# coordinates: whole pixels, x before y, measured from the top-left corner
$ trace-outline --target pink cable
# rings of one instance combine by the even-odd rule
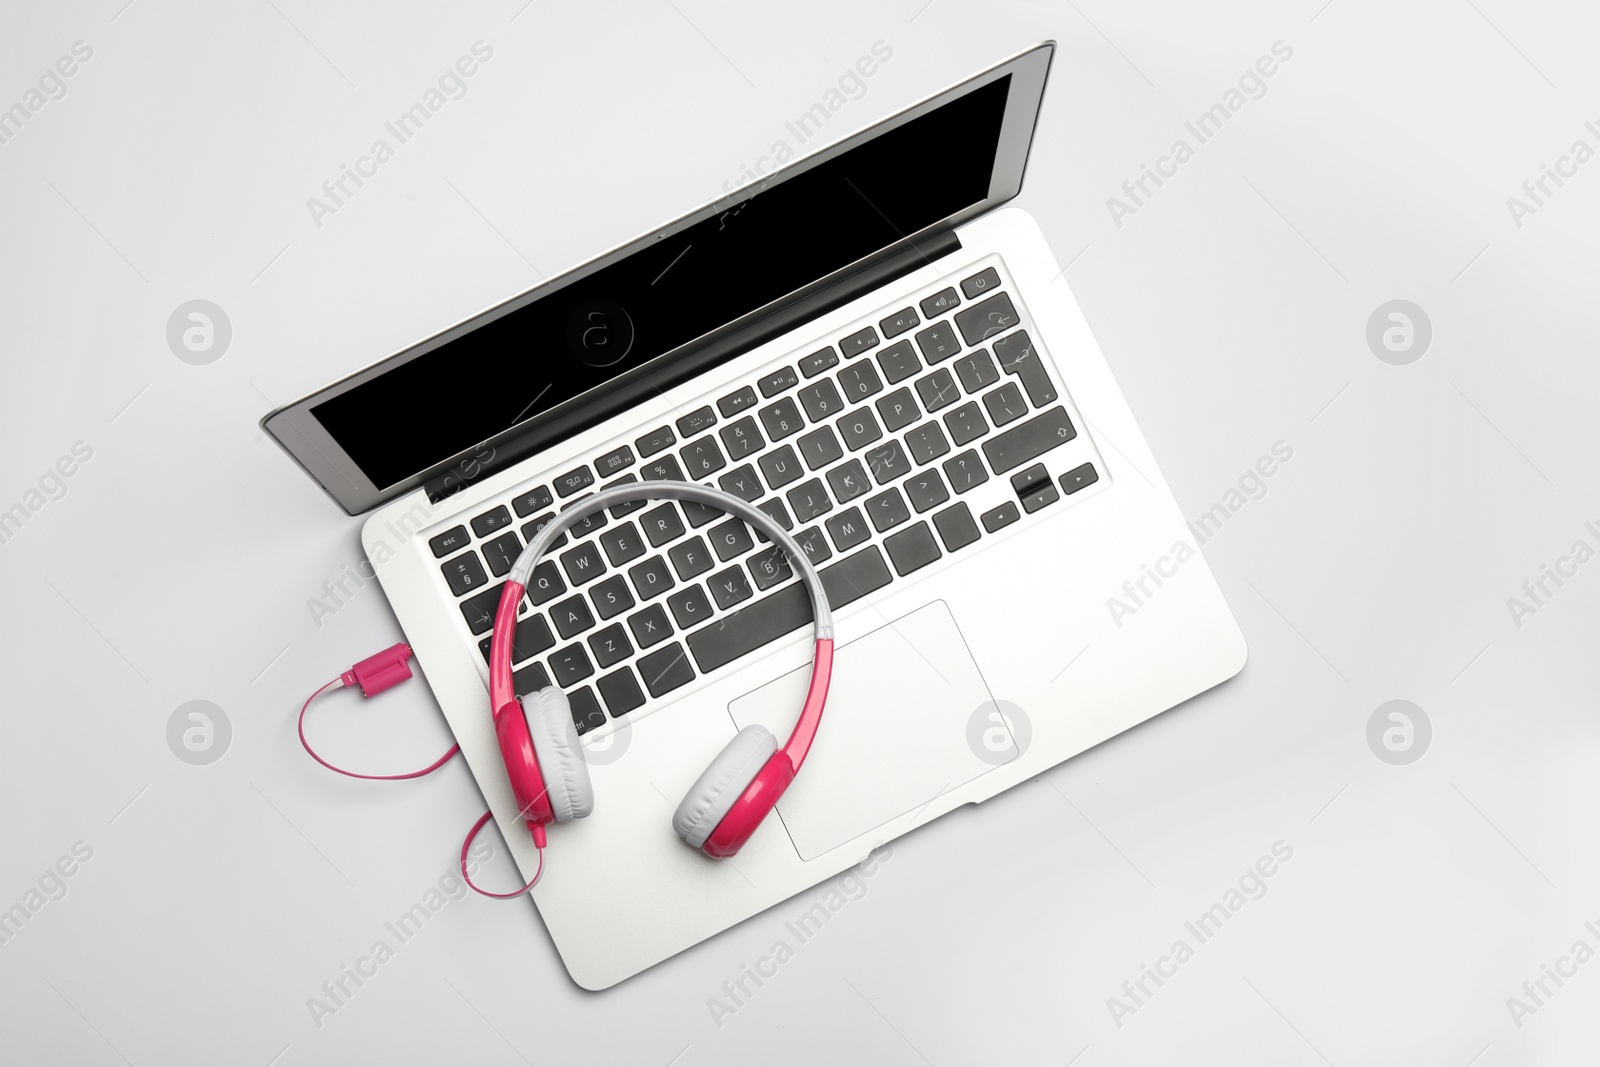
[[[462,846],[460,857],[460,868],[466,884],[475,891],[484,896],[502,900],[519,898],[531,890],[539,881],[542,876],[543,864],[543,847],[538,848],[538,865],[534,878],[520,889],[509,893],[495,893],[480,888],[473,882],[467,870],[467,858],[469,849],[476,836],[492,817],[492,811],[486,811],[479,819],[469,832]]]
[[[307,740],[304,729],[304,720],[310,704],[319,696],[331,688],[347,684],[342,676],[327,683],[312,694],[303,705],[299,715],[298,730],[301,743],[309,755],[322,766],[339,774],[358,779],[386,781],[414,779],[427,775],[440,768],[461,750],[458,743],[454,745],[441,757],[426,768],[409,773],[389,775],[373,775],[357,773],[333,765],[317,754]]]

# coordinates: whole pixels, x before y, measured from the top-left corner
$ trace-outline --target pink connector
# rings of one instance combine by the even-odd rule
[[[370,698],[410,678],[412,673],[407,663],[412,654],[411,648],[405,643],[399,643],[359,662],[341,676],[342,683],[347,686],[357,683],[365,697]]]

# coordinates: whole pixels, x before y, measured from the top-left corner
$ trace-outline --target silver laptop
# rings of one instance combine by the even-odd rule
[[[784,737],[802,703],[812,642],[805,596],[783,558],[743,523],[706,508],[669,502],[621,507],[583,522],[533,575],[513,642],[517,692],[558,684],[568,693],[599,798],[590,819],[551,827],[547,870],[532,897],[574,981],[591,990],[613,985],[859,862],[876,847],[963,805],[982,801],[1236,674],[1247,656],[1243,637],[1034,219],[1003,204],[1018,193],[1054,46],[1046,42],[588,263],[267,416],[262,425],[349,514],[367,513],[362,543],[525,878],[537,860],[500,763],[486,692],[490,625],[503,576],[532,532],[587,492],[621,480],[687,478],[721,486],[772,513],[819,566],[836,614],[838,649],[828,709],[808,762],[771,817],[734,859],[714,861],[684,845],[670,825],[677,800],[737,729],[758,721]]]

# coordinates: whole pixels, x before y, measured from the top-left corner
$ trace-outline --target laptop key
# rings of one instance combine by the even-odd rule
[[[641,517],[639,521],[652,547],[658,547],[683,535],[685,528],[672,502],[668,501],[654,508]]]
[[[533,663],[513,673],[513,691],[519,696],[528,696],[550,686],[550,679],[543,664]]]
[[[1051,449],[1074,439],[1077,433],[1063,407],[1058,405],[1000,433],[983,445],[983,451],[996,473],[1005,473],[1032,461]]]
[[[948,368],[941,367],[932,374],[919,379],[915,386],[926,410],[931,413],[956,402],[961,399],[961,393]]]
[[[730,423],[717,432],[722,438],[722,445],[736,462],[765,447],[767,442],[761,439],[761,431],[756,428],[755,416],[747,415],[737,422]]]
[[[707,581],[712,595],[720,609],[726,610],[754,595],[744,575],[744,571],[737,565],[733,565],[713,576]]]
[[[514,630],[511,661],[515,664],[524,662],[554,646],[556,640],[546,619],[540,615],[532,615],[518,621]],[[480,650],[487,664],[489,662],[492,646],[492,635],[483,638],[479,643]]]
[[[465,553],[450,560],[441,566],[441,570],[453,594],[458,597],[477,590],[488,584],[488,577],[476,553]]]
[[[693,528],[698,528],[723,516],[724,512],[712,506],[692,501],[680,501],[680,506],[684,515]]]
[[[750,551],[754,546],[748,529],[741,519],[731,518],[710,531],[711,544],[719,560],[726,561]]]
[[[1001,285],[996,268],[990,267],[973,276],[966,279],[961,283],[962,290],[968,299],[973,299]]]
[[[618,574],[597,583],[590,588],[589,595],[600,618],[609,619],[633,607],[636,604],[623,576]]]
[[[869,361],[845,367],[836,377],[848,403],[858,402],[883,390],[883,385],[873,364]]]
[[[839,349],[846,358],[852,358],[860,355],[878,346],[880,342],[876,332],[869,326],[840,340]]]
[[[987,349],[980,349],[958,361],[954,366],[964,388],[969,394],[981,391],[999,380],[999,373]]]
[[[583,645],[576,643],[553,652],[549,657],[548,662],[556,685],[564,690],[594,673],[594,668]]]
[[[902,484],[914,510],[920,514],[949,500],[949,493],[937,469],[930,468],[916,472]]]
[[[776,496],[762,502],[758,507],[772,518],[775,523],[785,531],[792,530],[794,525],[781,499]],[[770,540],[764,533],[757,532],[756,536],[765,544]]]
[[[1085,463],[1059,476],[1063,494],[1070,495],[1098,481],[1098,475],[1092,463]]]
[[[941,321],[916,334],[915,339],[925,361],[930,366],[959,355],[961,351],[961,346],[954,330],[948,321]]]
[[[595,626],[595,620],[584,597],[578,595],[551,606],[548,610],[551,619],[562,638],[569,639]]]
[[[586,464],[555,478],[555,488],[558,495],[565,498],[592,485],[595,479],[593,472]]]
[[[805,522],[831,511],[833,504],[820,479],[814,478],[788,491],[787,497],[797,521]]]
[[[617,718],[645,704],[645,697],[633,672],[630,668],[625,667],[617,671],[602,677],[597,681],[596,686],[612,718]]]
[[[709,405],[705,405],[677,419],[675,424],[679,434],[683,438],[689,438],[708,429],[716,423],[717,417]]]
[[[911,465],[899,442],[892,439],[884,445],[870,450],[862,456],[870,472],[880,486],[901,478],[911,470]]]
[[[610,507],[607,512],[614,518],[620,518],[640,508],[647,506],[648,501],[632,500]],[[610,488],[614,486],[639,482],[636,474],[629,474],[607,483],[603,488]]]
[[[866,500],[866,512],[877,531],[882,532],[906,521],[911,517],[903,497],[898,489],[892,486],[884,491]]]
[[[946,413],[943,419],[956,446],[964,445],[988,432],[989,428],[976,401],[969,402]]]
[[[465,546],[471,542],[465,525],[459,525],[430,539],[429,544],[432,551],[436,558],[441,558]]]
[[[612,566],[619,566],[643,555],[646,549],[643,539],[631,521],[602,535],[599,540]]]
[[[541,515],[523,525],[520,530],[524,542],[531,542],[540,530],[552,520],[555,516],[554,512]],[[549,547],[550,549],[558,548],[566,544],[568,540],[568,535],[564,532],[556,537]]]
[[[954,320],[967,344],[974,345],[1014,327],[1020,321],[1007,293],[998,293],[956,314]]]
[[[922,368],[912,347],[910,341],[901,341],[886,348],[878,354],[877,359],[885,377],[890,384],[895,384],[918,373]]]
[[[982,399],[991,421],[998,428],[1026,415],[1029,409],[1022,397],[1021,391],[1015,382],[1008,383],[984,395]]]
[[[845,552],[866,540],[870,535],[868,525],[859,508],[852,508],[835,516],[826,521],[825,525],[836,549],[840,552]]]
[[[676,584],[663,556],[658,555],[630,568],[628,575],[641,601],[647,601],[667,592]]]
[[[908,432],[905,436],[905,441],[915,463],[919,465],[927,464],[950,451],[950,446],[938,421],[930,421]]]
[[[1030,400],[1035,407],[1044,407],[1058,399],[1058,394],[1026,331],[1020,331],[995,341],[993,347],[995,356],[1006,373],[1020,378]]]
[[[691,481],[708,477],[713,473],[725,467],[727,462],[717,445],[714,437],[708,434],[684,446],[679,451]]]
[[[919,318],[911,307],[907,307],[879,321],[879,327],[885,338],[892,338],[911,329],[920,324]]]
[[[677,439],[669,427],[662,426],[635,440],[634,445],[641,457],[649,457],[675,444]]]
[[[682,471],[676,458],[671,455],[666,455],[641,468],[641,477],[645,480],[684,480]]]
[[[1024,510],[1030,514],[1058,500],[1060,495],[1044,464],[1037,463],[1011,476],[1011,484],[1022,503]]]
[[[799,450],[809,469],[814,471],[830,464],[841,457],[843,453],[838,440],[831,427],[824,425],[798,439]]]
[[[847,448],[852,451],[856,451],[882,438],[882,430],[869,408],[861,407],[839,419],[837,425]]]
[[[607,568],[598,546],[593,541],[583,542],[560,556],[562,565],[570,584],[576,587],[598,578],[605,573]]]
[[[804,376],[809,379],[829,369],[838,364],[839,357],[832,347],[826,347],[800,360],[799,369]]]
[[[531,575],[527,591],[528,598],[533,605],[538,606],[548,602],[566,591],[566,586],[561,577],[554,560],[547,559],[536,566]]]
[[[719,480],[719,484],[722,489],[749,502],[753,502],[764,494],[764,490],[752,465],[746,464],[722,476]]]
[[[600,669],[608,668],[632,655],[634,650],[626,635],[624,626],[619,622],[605,628],[589,636],[587,640],[596,663]]]
[[[1003,504],[984,513],[981,517],[985,530],[992,533],[1017,521],[1020,517],[1020,512],[1015,502],[1008,501]]]
[[[810,623],[813,611],[803,584],[795,583],[735,611],[715,622],[690,633],[686,639],[695,661],[703,673],[708,673],[762,647],[767,643]],[[877,546],[869,546],[819,570],[832,609],[836,611],[889,583],[892,578]]]
[[[473,634],[487,633],[491,629],[505,583],[501,583],[480,593],[459,604],[461,611]]]
[[[673,631],[665,612],[660,604],[653,604],[628,618],[628,625],[640,649],[650,647],[670,637]]]
[[[628,446],[624,445],[594,460],[595,466],[601,477],[608,477],[634,465],[635,459],[633,452]]]
[[[553,502],[553,497],[549,488],[541,486],[523,493],[513,498],[511,504],[518,517],[524,517],[543,508],[550,507]]]
[[[959,305],[960,301],[954,288],[949,287],[921,301],[920,306],[924,318],[931,319],[936,318],[941,315]]]
[[[770,440],[776,442],[801,431],[805,428],[805,423],[793,397],[784,397],[775,403],[761,409],[758,414]]]
[[[776,545],[750,557],[747,564],[758,590],[764,591],[788,579],[792,574],[789,562],[782,548]]]
[[[967,503],[963,501],[934,515],[933,521],[947,552],[953,552],[978,540],[980,535]]]
[[[718,400],[718,408],[724,418],[729,418],[757,404],[757,398],[754,388],[750,386],[746,386],[739,390]]]
[[[693,669],[681,644],[675,642],[643,657],[637,661],[637,669],[652,697],[658,698],[692,681],[695,677]]]
[[[840,503],[844,503],[868,491],[872,485],[858,459],[853,459],[827,472],[827,479],[835,497]]]
[[[942,554],[926,522],[918,522],[915,526],[888,536],[883,543],[897,574],[905,576],[941,558]]]
[[[712,614],[711,604],[704,590],[698,585],[694,585],[668,596],[667,604],[680,629],[687,629],[709,619]]]
[[[811,526],[795,534],[795,540],[815,567],[833,556],[833,552],[820,526]]]
[[[921,413],[908,388],[901,388],[878,399],[874,405],[882,418],[885,428],[890,432],[895,432],[910,424],[920,417]]]
[[[798,395],[808,417],[814,422],[819,422],[836,414],[843,410],[844,404],[832,378],[825,378],[800,390]]]
[[[582,538],[606,525],[607,519],[604,511],[589,514],[575,521],[568,529],[574,539]],[[591,494],[587,494],[564,506],[562,510],[565,511],[577,506]]]
[[[791,446],[785,445],[778,449],[767,453],[760,457],[758,462],[769,487],[776,490],[800,478],[803,473],[800,461]]]
[[[687,581],[709,570],[713,565],[712,558],[703,538],[697,536],[673,547],[668,554],[674,568],[680,580]]]
[[[573,719],[576,733],[581,736],[589,731],[605,724],[606,716],[592,690],[587,685],[568,693],[569,709]]]
[[[514,532],[509,532],[483,545],[483,557],[495,577],[502,577],[508,573],[521,550],[521,543]]]
[[[758,385],[764,398],[770,398],[795,386],[799,380],[797,372],[793,367],[784,367],[760,379]]]
[[[512,521],[509,510],[503,505],[474,518],[471,522],[474,531],[478,537],[482,538],[509,527]]]
[[[956,493],[960,494],[988,481],[989,475],[976,451],[968,450],[945,461],[942,466],[951,487]]]

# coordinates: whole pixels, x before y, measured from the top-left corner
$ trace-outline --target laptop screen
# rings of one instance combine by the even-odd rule
[[[739,354],[729,336],[763,322],[864,268],[996,206],[1018,191],[1051,50],[1047,42],[839,143],[793,160],[779,155],[780,170],[651,234],[463,322],[264,418],[263,425],[351,514],[469,465],[487,442],[500,449],[495,465],[513,461],[520,443],[557,440],[592,416]]]
[[[1010,81],[1009,75],[787,180],[777,182],[721,212],[313,408],[312,413],[375,485],[386,487],[566,402],[986,198]],[[625,346],[619,360],[594,366]]]

